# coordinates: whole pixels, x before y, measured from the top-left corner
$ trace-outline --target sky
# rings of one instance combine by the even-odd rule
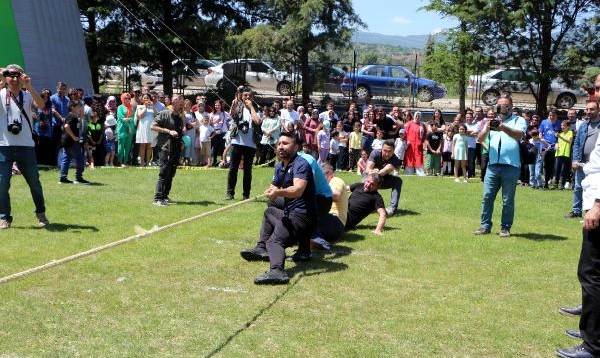
[[[417,10],[421,7],[428,5],[431,1],[423,0],[352,0],[355,13],[368,25],[368,29],[362,29],[361,31],[377,33],[388,35],[402,36],[415,35],[426,35],[438,32],[443,29],[455,27],[458,23],[454,20],[447,18],[442,18],[437,12],[429,12],[422,10]]]

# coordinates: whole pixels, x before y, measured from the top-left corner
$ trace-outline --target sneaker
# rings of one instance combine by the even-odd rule
[[[483,235],[490,234],[491,231],[488,229],[484,227],[480,227],[479,229],[474,232],[474,235]]]
[[[226,201],[235,199],[233,198],[235,197],[231,194],[226,194],[226,195],[224,199]]]
[[[74,184],[86,185],[90,185],[90,182],[82,178],[77,178],[74,182]]]
[[[312,255],[310,251],[308,252],[304,252],[296,251],[293,255],[287,258],[287,261],[300,262],[304,262],[311,261],[312,259]]]
[[[36,213],[36,215],[38,219],[38,226],[41,227],[46,227],[48,224],[49,226],[49,221],[46,216],[45,213]]]
[[[329,251],[331,248],[331,244],[326,240],[320,237],[316,237],[313,239],[311,239],[311,243],[314,244],[314,247]]]
[[[510,233],[509,229],[501,229],[500,233],[498,235],[503,238],[505,238],[510,237]]]
[[[459,183],[460,183],[460,179],[459,178],[455,178],[454,181],[454,182]]]
[[[566,219],[579,218],[582,216],[581,213],[578,214],[572,211],[563,217]]]
[[[153,201],[153,205],[158,206],[168,206],[169,204],[165,200],[161,199],[157,199]]]
[[[248,200],[249,199],[249,195],[243,195],[242,198],[242,200]]]
[[[8,220],[4,219],[0,219],[0,229],[6,229],[10,228],[11,223]]]
[[[255,278],[254,283],[258,285],[263,284],[287,284],[289,281],[289,277],[285,271],[281,270],[271,269],[273,270],[268,271],[261,275]]]
[[[248,261],[269,261],[269,256],[268,251],[264,248],[260,247],[256,247],[252,249],[244,249],[240,251],[240,253],[241,257]]]
[[[386,210],[387,216],[393,216],[395,214],[396,210],[395,208],[391,207],[387,207]]]
[[[564,187],[565,190],[569,190],[570,188],[570,182],[565,182]]]
[[[58,183],[61,184],[71,184],[74,182],[70,180],[65,177],[64,178],[60,178]]]

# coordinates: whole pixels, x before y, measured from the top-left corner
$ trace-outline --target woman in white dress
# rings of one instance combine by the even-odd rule
[[[142,98],[142,105],[138,105],[136,111],[136,123],[137,127],[136,134],[136,142],[139,146],[138,159],[138,164],[141,166],[146,166],[152,158],[152,148],[151,144],[153,139],[153,132],[151,129],[152,122],[156,113],[152,99],[148,94],[144,94]]]

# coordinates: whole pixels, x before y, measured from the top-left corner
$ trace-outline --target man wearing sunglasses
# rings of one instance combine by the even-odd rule
[[[45,103],[33,87],[30,78],[19,65],[12,64],[1,70],[3,80],[6,84],[6,88],[0,89],[0,229],[7,229],[12,225],[11,206],[9,193],[12,165],[15,161],[29,186],[35,206],[35,211],[38,221],[38,226],[43,227],[50,223],[45,215],[45,202],[39,176],[34,141],[32,135],[32,106],[33,102],[40,108],[44,107]]]

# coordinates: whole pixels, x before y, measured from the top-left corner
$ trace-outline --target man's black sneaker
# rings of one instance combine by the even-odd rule
[[[572,211],[563,217],[566,219],[579,218],[581,218],[581,213],[578,214]]]
[[[309,261],[312,259],[312,255],[310,251],[308,252],[304,252],[296,251],[293,255],[287,258],[288,261],[299,262],[304,262]]]
[[[234,198],[234,196],[230,194],[226,194],[225,198],[223,199],[227,201],[228,200],[233,200]]]
[[[240,253],[241,257],[248,261],[269,261],[269,257],[268,252],[266,249],[260,247],[256,247],[252,249],[245,249],[240,251]]]
[[[167,206],[169,205],[168,202],[162,199],[157,199],[153,201],[153,205],[158,206]]]
[[[82,178],[77,178],[74,182],[74,184],[89,185],[90,183],[90,182]]]
[[[59,180],[59,184],[71,184],[74,182],[70,180],[65,177],[64,178],[60,178]]]
[[[580,330],[566,330],[565,333],[568,337],[579,339],[581,339],[583,338]]]
[[[559,310],[560,313],[567,316],[580,316],[582,313],[582,305],[577,305],[579,306],[571,307],[560,307]]]
[[[262,284],[274,284],[272,285],[281,284],[287,284],[289,281],[289,277],[285,271],[273,269],[268,271],[261,275],[255,278],[254,283],[259,285]]]
[[[242,200],[248,200],[249,199],[249,195],[243,195],[242,198]]]
[[[479,229],[474,232],[474,235],[485,235],[490,234],[491,231],[488,229],[484,227],[480,227]]]

